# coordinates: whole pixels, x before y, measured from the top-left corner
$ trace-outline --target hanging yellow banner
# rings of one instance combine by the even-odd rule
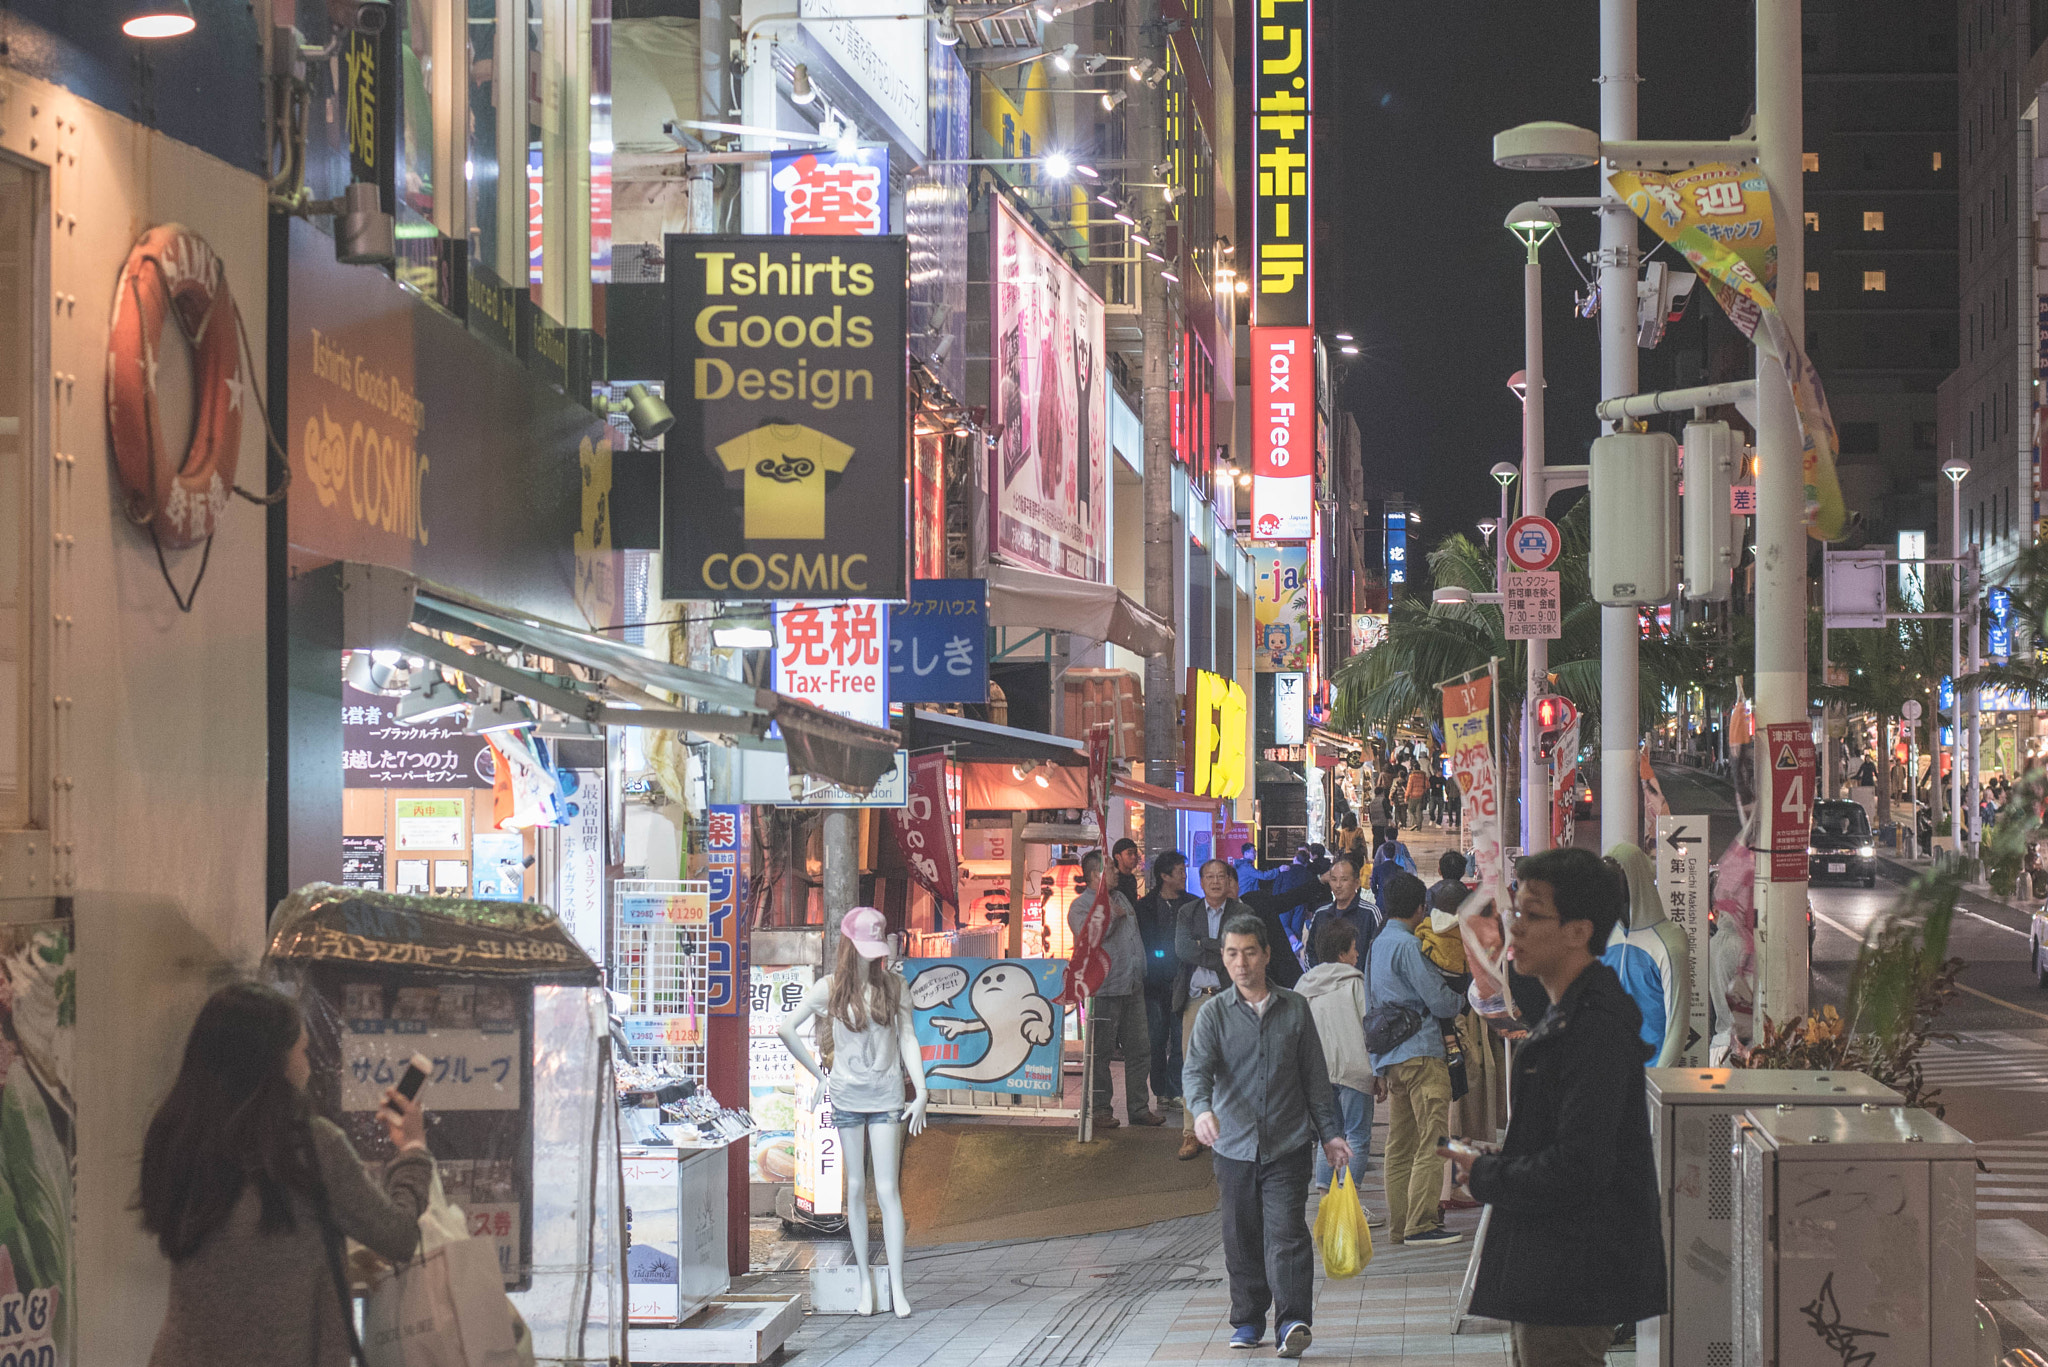
[[[1810,536],[1832,541],[1842,532],[1846,514],[1834,465],[1839,442],[1818,374],[1774,302],[1778,255],[1771,196],[1766,179],[1756,163],[1709,163],[1678,174],[1621,170],[1609,176],[1610,185],[1636,215],[1679,251],[1705,282],[1729,319],[1765,353],[1778,360],[1788,377],[1802,432],[1806,519]]]

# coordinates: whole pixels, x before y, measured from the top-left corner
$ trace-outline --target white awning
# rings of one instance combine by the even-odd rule
[[[1171,651],[1174,640],[1174,626],[1152,613],[1111,584],[1097,583],[1022,568],[995,560],[987,568],[989,621],[996,626],[1067,631],[1094,641],[1105,641],[1146,657]]]

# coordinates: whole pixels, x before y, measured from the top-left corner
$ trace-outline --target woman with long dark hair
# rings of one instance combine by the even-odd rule
[[[220,989],[204,1005],[191,1031],[178,1076],[148,1128],[143,1151],[139,1202],[143,1223],[172,1263],[168,1308],[149,1367],[345,1367],[352,1354],[352,1322],[345,1319],[340,1237],[345,1233],[396,1263],[410,1259],[419,1244],[418,1216],[426,1209],[434,1162],[426,1147],[422,1108],[389,1089],[379,1114],[398,1153],[385,1167],[381,1186],[370,1178],[342,1130],[314,1111],[304,1090],[310,1075],[306,1032],[298,1004],[270,987],[245,982]]]

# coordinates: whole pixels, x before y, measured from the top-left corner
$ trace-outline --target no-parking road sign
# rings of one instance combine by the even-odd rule
[[[1549,569],[1558,558],[1561,547],[1561,538],[1557,526],[1545,517],[1526,514],[1510,524],[1505,545],[1506,557],[1516,568],[1526,571],[1541,571]]]

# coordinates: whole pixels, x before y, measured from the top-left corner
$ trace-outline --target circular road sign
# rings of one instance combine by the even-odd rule
[[[1922,714],[1922,705],[1916,699],[1907,699],[1901,705],[1900,711],[1902,718],[1908,722],[1916,722]]]
[[[1515,520],[1509,527],[1505,547],[1507,558],[1517,569],[1525,571],[1540,571],[1549,569],[1557,560],[1561,546],[1560,534],[1555,524],[1540,515],[1525,515]]]

